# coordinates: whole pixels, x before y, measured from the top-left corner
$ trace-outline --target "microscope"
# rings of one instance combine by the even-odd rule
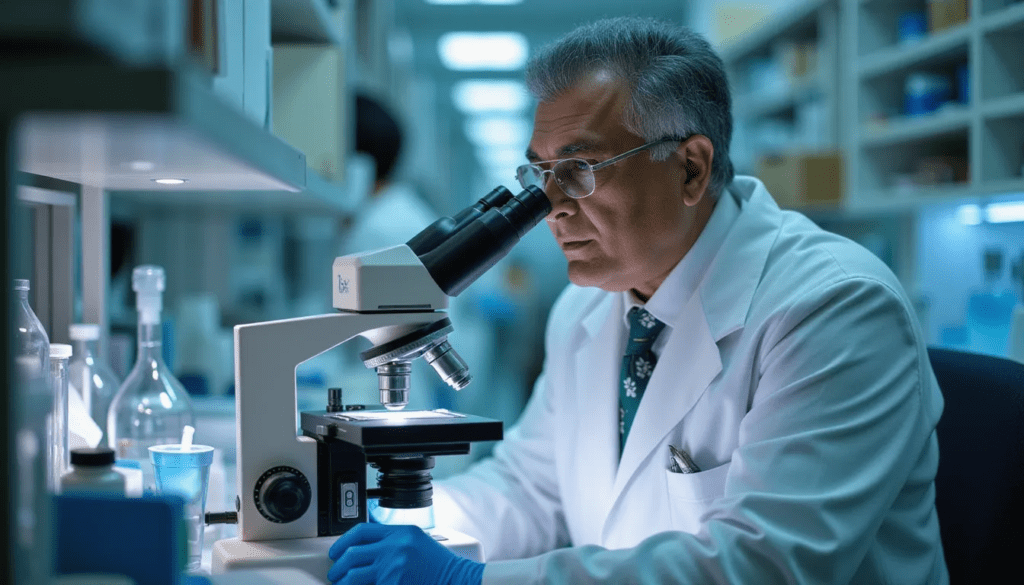
[[[439,219],[403,245],[336,258],[331,272],[335,313],[235,326],[234,333],[235,360],[238,536],[215,542],[212,567],[214,574],[236,569],[297,568],[324,579],[331,564],[326,552],[340,534],[368,518],[367,501],[376,500],[381,508],[393,510],[425,509],[432,504],[431,471],[435,456],[469,453],[470,442],[502,439],[502,422],[445,410],[407,412],[412,361],[423,357],[446,383],[459,391],[472,380],[466,364],[446,339],[454,328],[445,311],[449,296],[457,296],[510,251],[523,235],[543,219],[552,208],[544,192],[532,186],[515,196],[501,186],[454,216]],[[298,412],[295,370],[300,363],[361,335],[373,345],[359,355],[366,367],[376,371],[382,409],[356,409],[343,405],[340,389],[329,389],[324,411]],[[432,536],[456,554],[483,561],[479,542],[452,531],[433,531]],[[367,488],[367,465],[378,469],[378,488]]]

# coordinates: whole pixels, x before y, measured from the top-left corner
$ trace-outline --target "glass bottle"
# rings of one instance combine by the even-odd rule
[[[70,326],[69,333],[74,352],[69,368],[71,391],[78,391],[91,417],[105,432],[100,444],[107,444],[105,430],[109,408],[122,383],[103,359],[99,358],[98,351],[101,329],[97,324],[76,323]]]
[[[164,269],[158,266],[145,265],[134,268],[132,281],[136,296],[139,315],[138,328],[138,355],[134,366],[111,403],[107,419],[108,444],[114,449],[118,458],[137,461],[143,473],[143,490],[151,494],[155,489],[155,476],[148,449],[155,445],[178,443],[185,425],[195,426],[194,410],[188,394],[164,362],[161,325],[162,295],[165,288]]]
[[[51,545],[52,529],[50,501],[46,496],[48,463],[46,445],[46,421],[53,403],[50,375],[49,337],[28,302],[29,280],[14,280],[14,374],[15,392],[12,398],[16,467],[14,483],[12,557],[15,561],[15,580],[19,583],[44,583],[49,580],[52,563]]]
[[[52,493],[59,493],[60,479],[69,466],[70,441],[68,419],[68,388],[69,384],[68,367],[73,350],[69,344],[50,344],[50,366],[53,407],[48,422],[47,450],[49,463],[48,484]]]

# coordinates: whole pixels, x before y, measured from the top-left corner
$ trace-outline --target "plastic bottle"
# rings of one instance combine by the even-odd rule
[[[47,449],[50,468],[48,475],[48,484],[53,493],[59,492],[60,478],[68,468],[69,462],[68,392],[68,365],[74,349],[69,345],[63,344],[50,344],[51,381],[53,406],[48,423]]]
[[[50,577],[53,562],[51,547],[52,527],[50,501],[46,495],[48,462],[46,448],[46,421],[52,406],[52,394],[50,376],[49,337],[28,302],[29,280],[14,280],[15,297],[13,321],[14,357],[14,392],[10,399],[14,417],[15,477],[10,480],[13,490],[11,529],[15,577],[16,583],[46,583]]]
[[[74,353],[69,366],[70,374],[70,386],[79,393],[91,417],[101,428],[105,429],[109,408],[122,383],[106,363],[98,355],[98,345],[102,330],[98,324],[71,324],[68,335],[72,341]],[[106,444],[106,431],[100,444]]]
[[[138,327],[138,356],[135,364],[112,402],[107,419],[108,444],[114,449],[117,458],[138,461],[143,474],[143,488],[146,493],[155,491],[155,477],[148,450],[150,446],[179,442],[181,430],[185,425],[195,426],[194,410],[189,396],[181,384],[172,374],[163,359],[161,328],[162,293],[165,288],[164,269],[158,266],[145,265],[134,268],[132,283],[136,293],[139,316]]]
[[[61,493],[65,494],[74,493],[85,493],[117,495],[124,496],[126,483],[123,475],[114,470],[115,454],[109,447],[101,446],[96,448],[81,448],[72,450],[70,457],[72,469],[61,477]]]

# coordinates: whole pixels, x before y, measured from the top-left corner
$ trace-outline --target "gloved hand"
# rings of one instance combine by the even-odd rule
[[[421,584],[454,585],[481,585],[484,565],[455,555],[418,527],[409,525],[388,525],[361,523],[340,537],[331,547],[328,554],[334,562],[327,575],[330,582],[335,585],[417,585]]]

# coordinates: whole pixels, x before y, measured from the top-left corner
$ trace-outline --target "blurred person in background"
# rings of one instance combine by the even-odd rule
[[[356,134],[355,151],[372,156],[375,166],[374,183],[367,202],[357,213],[345,239],[345,253],[363,252],[405,243],[438,218],[438,213],[429,206],[409,183],[396,179],[395,173],[403,145],[404,133],[397,119],[383,103],[364,93],[357,93],[355,106]]]
[[[330,549],[332,583],[717,583],[948,583],[934,502],[938,449],[935,429],[943,404],[911,304],[894,274],[870,252],[847,239],[824,231],[799,213],[781,210],[758,178],[735,176],[729,154],[732,127],[731,98],[722,62],[703,38],[682,27],[645,19],[620,17],[581,27],[531,58],[526,83],[539,102],[521,182],[542,185],[553,205],[547,221],[567,258],[570,283],[552,309],[546,331],[546,362],[525,411],[493,453],[466,473],[434,485],[436,521],[481,540],[487,565],[457,557],[416,527],[362,524],[340,537]]]

